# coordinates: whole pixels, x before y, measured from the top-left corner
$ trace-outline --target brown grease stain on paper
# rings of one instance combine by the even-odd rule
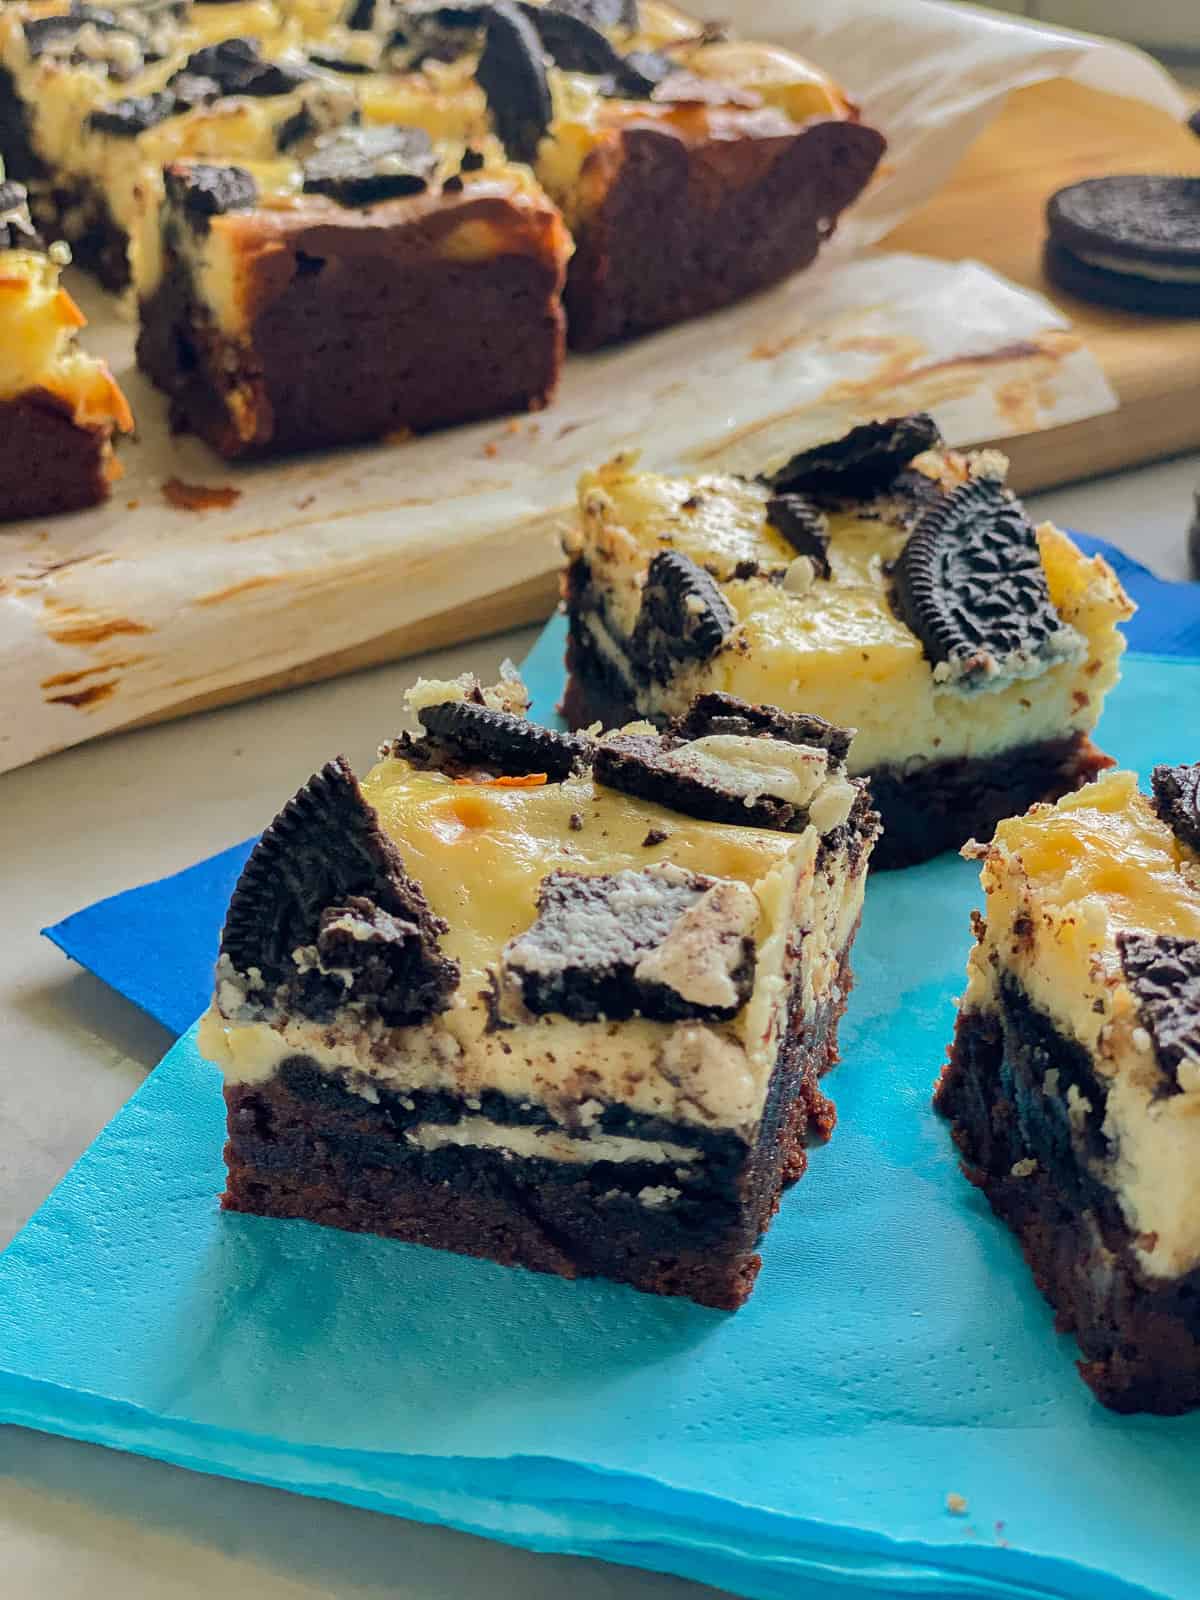
[[[131,619],[90,612],[78,607],[62,606],[57,615],[45,622],[45,631],[52,641],[59,644],[80,647],[100,645],[115,637],[125,635],[135,636],[149,634],[155,630],[150,626]],[[47,597],[44,603],[47,609],[55,609],[52,597]]]
[[[42,680],[40,686],[44,689],[67,687],[102,673],[117,672],[142,663],[149,658],[143,654],[135,654],[120,659],[77,670],[60,672],[53,674]]]
[[[195,597],[191,603],[196,606],[211,606],[221,604],[244,593],[285,582],[292,581],[295,574],[284,572],[272,574],[260,574],[241,581],[226,588]]]
[[[119,679],[103,683],[99,683],[83,689],[46,697],[47,704],[61,704],[84,710],[92,709],[111,697],[117,690]]]
[[[919,341],[907,337],[868,339],[848,338],[830,346],[839,350],[866,345],[881,357],[872,373],[862,379],[839,379],[812,402],[759,419],[689,454],[692,460],[704,462],[761,433],[813,413],[824,414],[833,406],[845,413],[845,427],[874,417],[932,409],[977,393],[986,385],[980,369],[1012,364],[1019,370],[991,390],[996,408],[1015,433],[1036,431],[1040,426],[1040,410],[1054,400],[1053,380],[1061,361],[1081,347],[1080,336],[1060,330],[1048,330],[1031,340],[1015,342],[991,351],[917,364],[926,351]]]

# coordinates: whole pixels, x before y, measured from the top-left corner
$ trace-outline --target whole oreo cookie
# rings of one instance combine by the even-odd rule
[[[1043,259],[1047,275],[1062,288],[1081,297],[1135,312],[1182,316],[1200,314],[1200,177],[1140,175],[1122,175],[1088,180],[1060,190],[1047,203],[1048,238]]]

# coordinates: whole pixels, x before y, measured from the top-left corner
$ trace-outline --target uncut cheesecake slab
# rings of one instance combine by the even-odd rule
[[[105,363],[85,353],[76,338],[86,319],[59,280],[67,253],[61,248],[46,249],[31,222],[23,185],[4,177],[0,164],[0,522],[77,510],[102,502],[121,471],[113,450],[114,437],[133,428],[127,401]]]
[[[228,1118],[226,1208],[370,1232],[573,1278],[594,1275],[732,1310],[748,1296],[759,1268],[758,1239],[806,1160],[805,1139],[829,1134],[834,1112],[818,1081],[837,1057],[837,1026],[851,986],[850,954],[878,823],[866,785],[845,775],[848,734],[822,721],[718,697],[700,703],[667,735],[640,724],[601,739],[557,734],[526,722],[524,688],[511,676],[485,691],[473,679],[417,684],[410,697],[423,731],[393,740],[361,783],[340,758],[315,775],[262,836],[234,893],[224,930],[214,1004],[201,1026],[200,1048],[224,1070]]]
[[[1200,765],[1154,769],[1151,798],[1140,793],[1133,773],[1112,772],[1078,793],[1001,823],[991,846],[966,852],[981,858],[986,910],[975,918],[976,939],[950,1057],[935,1102],[951,1124],[967,1175],[1017,1235],[1039,1288],[1054,1308],[1059,1331],[1075,1333],[1082,1351],[1081,1374],[1101,1401],[1115,1410],[1175,1414],[1200,1407]]]
[[[946,449],[928,415],[863,424],[842,438],[806,451],[761,477],[667,477],[638,471],[635,457],[621,457],[580,480],[578,523],[567,533],[564,593],[569,625],[565,711],[571,726],[617,725],[637,715],[662,725],[702,693],[719,692],[819,714],[855,730],[850,771],[869,777],[884,829],[875,865],[906,866],[990,833],[999,819],[1074,788],[1111,764],[1089,738],[1117,674],[1123,640],[1117,626],[1133,609],[1108,565],[1087,557],[1051,525],[1034,528],[1003,482],[1007,463],[994,451],[964,454]]]

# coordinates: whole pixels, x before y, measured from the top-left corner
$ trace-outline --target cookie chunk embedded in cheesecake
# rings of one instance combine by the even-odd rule
[[[850,731],[723,697],[662,738],[640,725],[597,740],[528,724],[523,690],[511,675],[491,690],[470,679],[416,684],[409,700],[422,728],[386,742],[378,765],[359,781],[339,759],[313,777],[262,836],[233,895],[223,935],[214,1004],[201,1030],[202,1049],[224,1069],[229,1116],[227,1208],[369,1231],[567,1276],[597,1275],[731,1309],[746,1299],[760,1265],[756,1247],[786,1184],[803,1171],[805,1134],[828,1134],[834,1114],[817,1081],[836,1058],[837,1027],[851,984],[849,959],[878,822],[865,784],[845,774]]]
[[[844,437],[803,451],[755,479],[717,475],[686,479],[639,472],[635,458],[618,458],[580,481],[578,522],[568,535],[565,592],[569,617],[567,710],[573,725],[616,724],[641,715],[662,728],[702,694],[722,693],[820,715],[857,731],[849,761],[852,772],[869,775],[885,829],[877,864],[908,865],[990,833],[998,819],[1070,790],[1110,764],[1090,741],[1124,645],[1117,626],[1132,610],[1112,571],[1100,558],[1088,559],[1055,527],[1034,527],[1003,481],[1007,463],[995,452],[958,453],[944,447],[930,418],[914,416],[864,424]]]
[[[951,1123],[967,1174],[1019,1237],[1027,1259],[1063,1330],[1074,1331],[1082,1350],[1081,1373],[1100,1399],[1116,1410],[1178,1413],[1200,1406],[1200,835],[1196,809],[1200,766],[1155,768],[1150,797],[1140,793],[1134,773],[1112,772],[1076,793],[1000,824],[991,846],[970,851],[981,859],[985,897],[950,1059],[937,1090],[937,1104]]]

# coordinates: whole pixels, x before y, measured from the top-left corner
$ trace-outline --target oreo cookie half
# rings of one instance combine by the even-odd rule
[[[1075,630],[1064,625],[1051,600],[1035,531],[1016,498],[995,479],[976,479],[947,494],[919,519],[894,568],[894,609],[921,642],[938,684],[968,692],[1002,686],[1013,679],[1036,677],[1060,660],[1082,656],[1085,646]]]
[[[1160,1067],[1178,1090],[1180,1086],[1180,1068],[1187,1064],[1200,1074],[1200,942],[1166,935],[1155,936],[1136,932],[1122,932],[1116,936],[1122,971],[1135,1000],[1139,1021],[1149,1036]]]
[[[784,536],[797,554],[807,557],[813,564],[815,575],[818,579],[828,581],[833,574],[828,557],[829,535],[827,519],[812,501],[801,493],[775,494],[767,502],[766,513],[768,522]]]
[[[1200,314],[1200,177],[1149,175],[1121,175],[1088,180],[1057,191],[1047,203],[1048,238],[1043,259],[1047,275],[1062,288],[1081,297],[1135,312],[1186,316]]]
[[[837,726],[814,714],[786,712],[774,706],[754,705],[730,694],[711,692],[697,696],[687,713],[671,722],[668,732],[677,739],[688,741],[715,734],[766,737],[788,743],[819,748],[827,751],[831,764],[844,765],[853,739],[853,731]]]
[[[370,807],[344,757],[329,763],[290,801],[256,844],[232,896],[221,940],[222,971],[234,973],[250,1007],[282,1010],[325,1022],[350,1004],[369,1009],[391,1027],[421,1023],[447,1007],[459,980],[459,967],[440,952],[439,939],[447,925],[434,916],[419,885],[405,873],[401,857]],[[346,962],[346,940],[360,937],[371,946],[360,960]]]
[[[638,667],[658,682],[669,682],[678,665],[695,660],[704,661],[716,654],[736,625],[736,618],[711,576],[690,557],[675,551],[662,551],[652,559],[642,593],[641,607],[629,644],[629,654]]]
[[[918,455],[943,443],[937,425],[929,414],[919,413],[860,425],[840,438],[798,453],[764,480],[779,494],[800,493],[819,499],[868,500],[885,492]]]
[[[703,877],[667,863],[645,869],[594,875],[556,871],[542,879],[537,900],[538,916],[530,928],[507,943],[502,955],[502,971],[517,986],[525,1009],[539,1015],[556,1013],[578,1021],[623,1020],[638,1015],[654,1020],[728,1020],[737,1014],[753,989],[758,903],[752,891],[740,882]]]
[[[450,700],[421,708],[417,717],[431,738],[423,742],[425,753],[440,757],[434,763],[444,769],[448,758],[450,765],[485,767],[488,771],[504,775],[545,773],[550,782],[560,782],[587,765],[591,741],[579,735],[564,734],[529,721],[525,717],[462,700]]]
[[[1200,762],[1189,765],[1170,766],[1160,765],[1153,769],[1151,776],[1154,809],[1161,820],[1167,824],[1178,839],[1191,850],[1200,853]]]
[[[532,164],[553,116],[552,100],[539,36],[532,24],[509,0],[498,0],[485,11],[486,41],[476,69],[476,79],[486,96],[496,132],[510,158]]]
[[[817,745],[804,749],[789,739],[775,739],[752,727],[746,732],[705,732],[688,739],[631,733],[610,734],[596,743],[593,765],[595,781],[699,820],[785,832],[800,832],[812,824],[824,835],[845,824],[854,813],[867,807],[863,784],[847,778],[833,754]]]

